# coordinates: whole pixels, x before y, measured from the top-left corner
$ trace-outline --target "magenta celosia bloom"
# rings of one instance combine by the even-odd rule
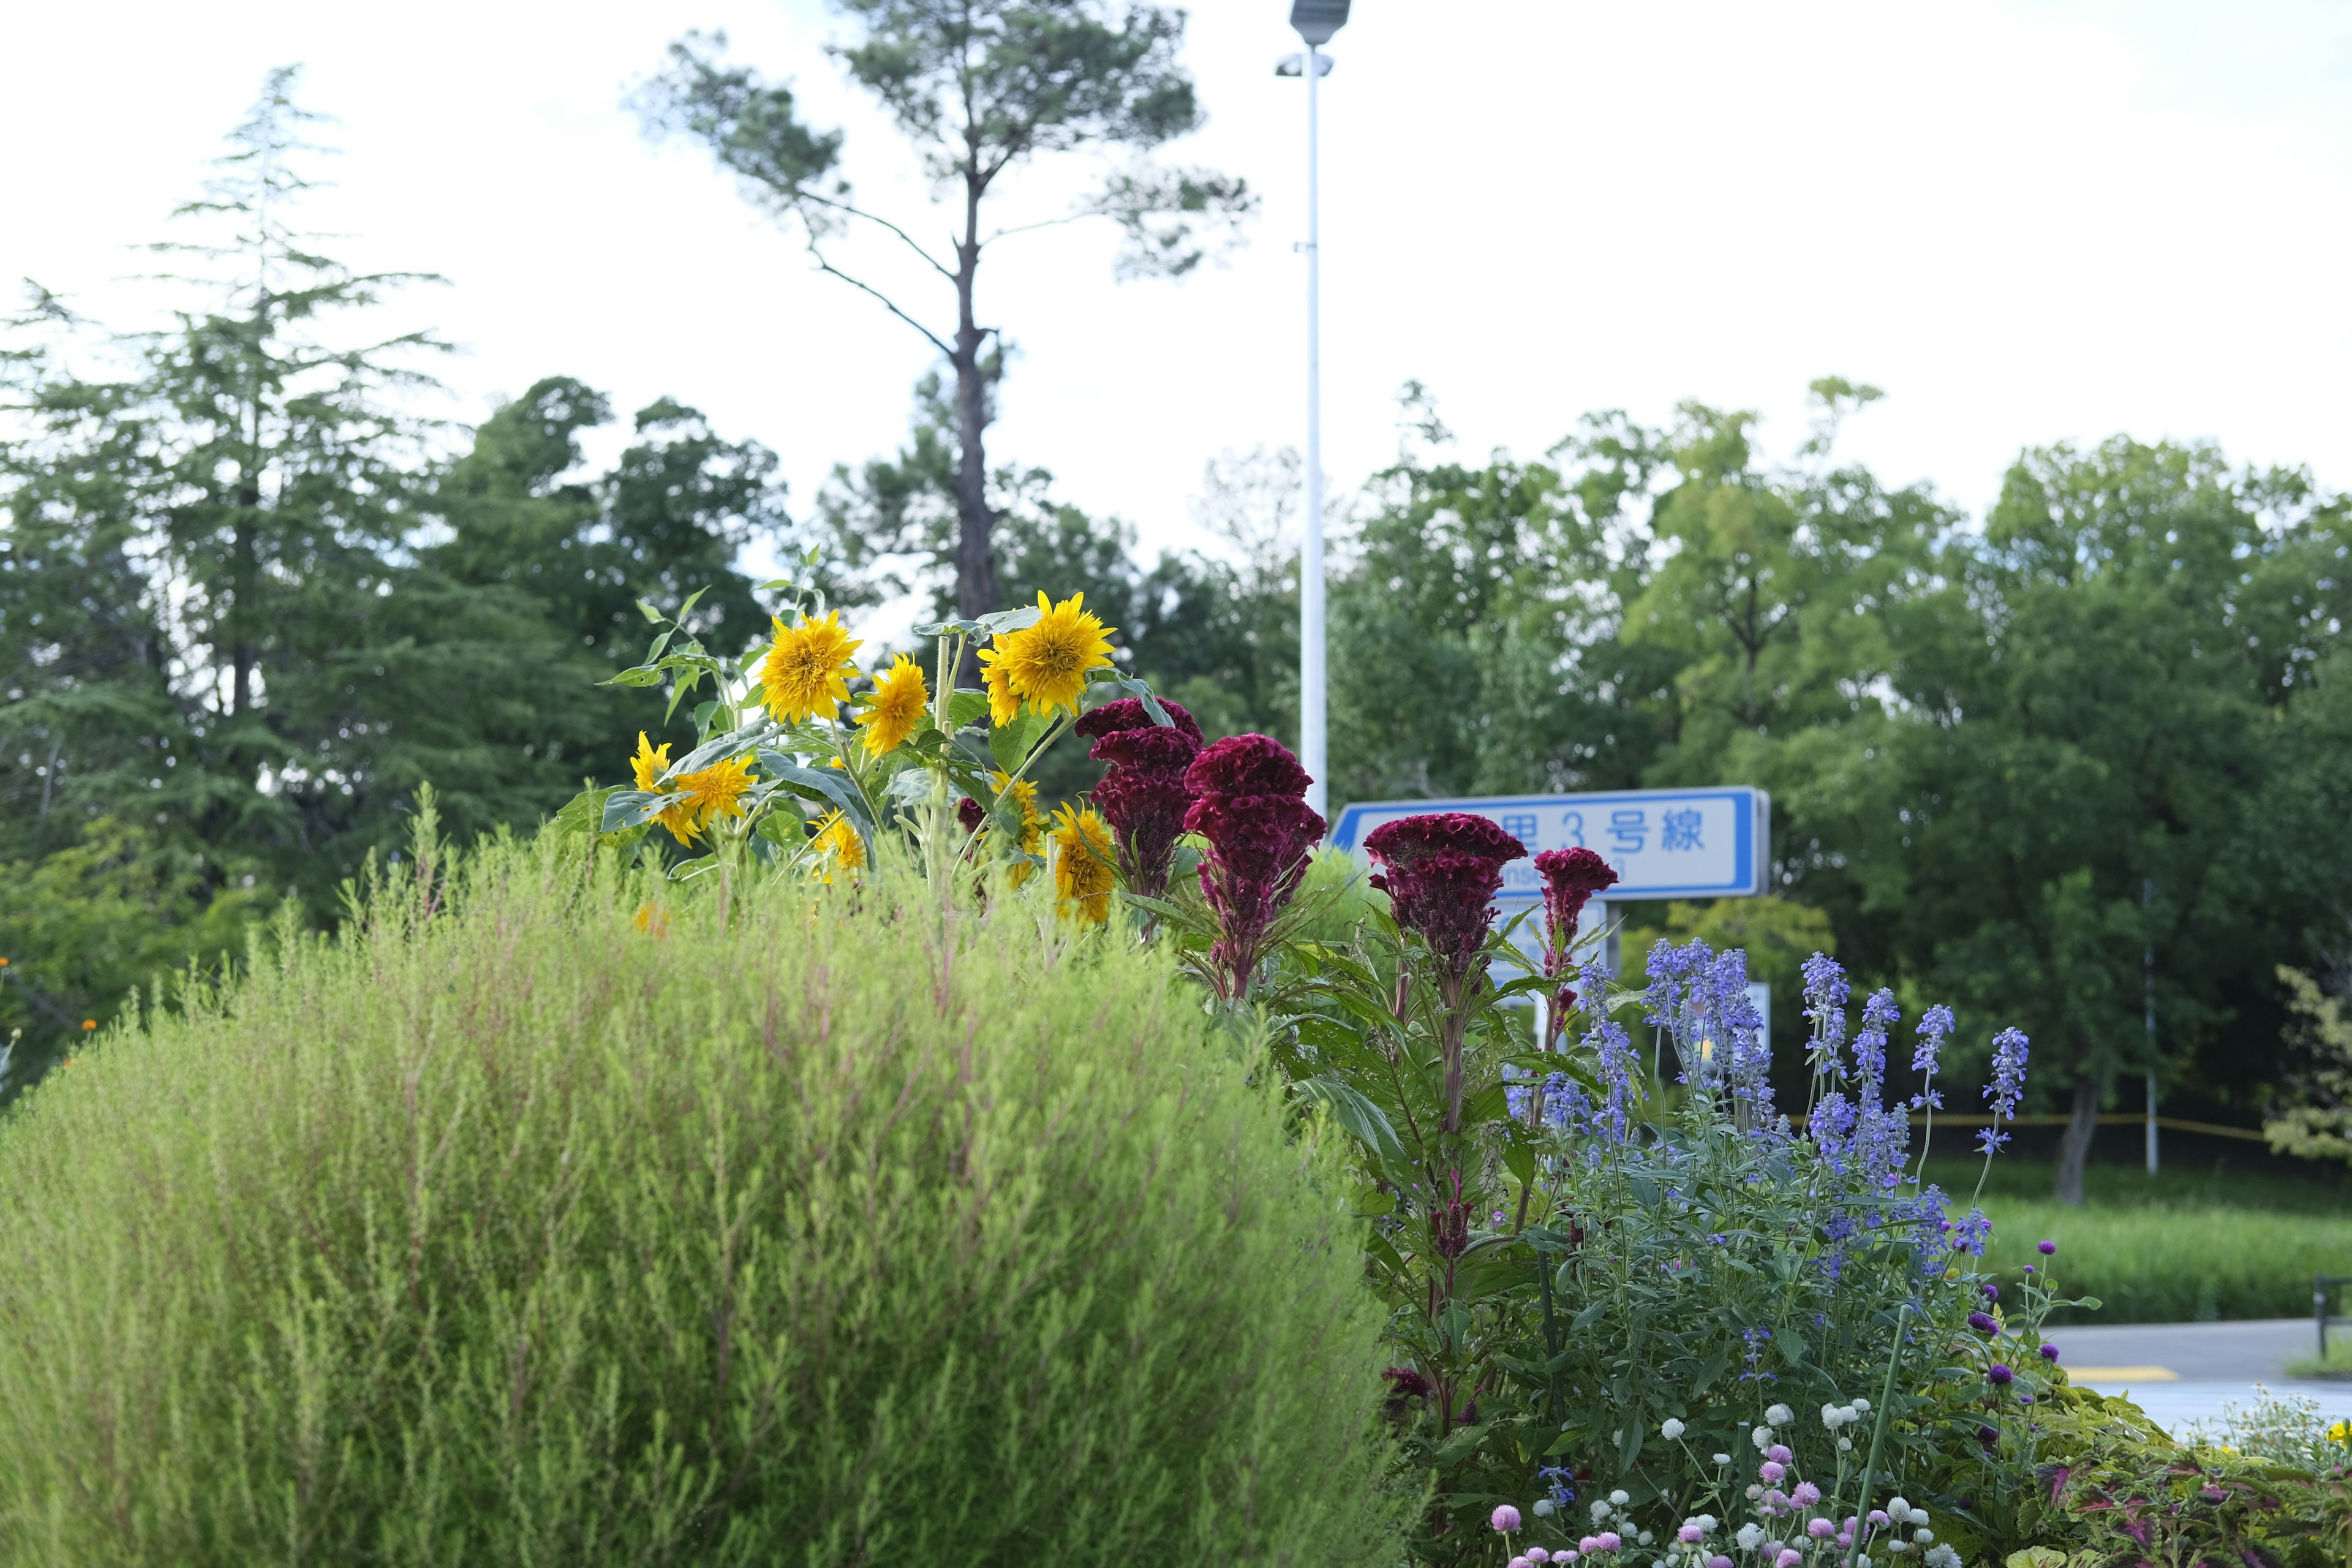
[[[1201,731],[1190,714],[1178,703],[1162,702],[1174,724],[1157,725],[1139,699],[1121,699],[1092,710],[1076,721],[1076,732],[1096,738],[1089,755],[1111,765],[1093,794],[1094,804],[1114,832],[1118,867],[1131,890],[1154,899],[1165,894],[1177,841],[1193,796],[1183,775],[1201,748]]]
[[[1207,839],[1211,849],[1200,870],[1202,888],[1221,929],[1210,952],[1224,1001],[1236,1001],[1245,994],[1257,963],[1265,929],[1296,891],[1310,853],[1324,833],[1324,819],[1303,800],[1310,778],[1287,748],[1260,733],[1223,739],[1202,751],[1186,770],[1182,781],[1193,797],[1181,826]]]
[[[1385,868],[1371,883],[1389,894],[1397,923],[1422,934],[1443,967],[1456,976],[1466,973],[1485,942],[1493,918],[1492,900],[1501,887],[1504,864],[1527,856],[1524,845],[1488,818],[1463,813],[1437,813],[1395,820],[1375,828],[1365,839],[1365,850]]]

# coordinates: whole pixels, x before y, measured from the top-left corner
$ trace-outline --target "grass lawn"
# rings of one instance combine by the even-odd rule
[[[2175,1165],[2150,1178],[2138,1165],[2093,1163],[2086,1173],[2087,1204],[2076,1210],[2052,1199],[2052,1166],[1996,1159],[1980,1201],[1996,1224],[1986,1260],[2007,1280],[2021,1280],[2023,1265],[2045,1263],[2033,1250],[2040,1239],[2055,1240],[2054,1282],[2066,1296],[2097,1296],[2104,1305],[2096,1314],[2059,1314],[2054,1320],[2114,1323],[2289,1317],[2310,1314],[2315,1274],[2352,1274],[2352,1188],[2332,1172]],[[1927,1177],[1950,1194],[1955,1210],[1966,1211],[1981,1164],[1977,1160],[1937,1158],[1928,1162]]]

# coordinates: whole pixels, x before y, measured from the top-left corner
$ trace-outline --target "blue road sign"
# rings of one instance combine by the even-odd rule
[[[1362,856],[1363,837],[1382,823],[1415,815],[1453,811],[1488,817],[1527,846],[1530,858],[1507,866],[1500,902],[1539,899],[1540,882],[1530,862],[1535,852],[1583,846],[1601,855],[1621,878],[1603,896],[1606,900],[1700,899],[1761,894],[1767,888],[1770,799],[1765,791],[1741,785],[1696,790],[1647,790],[1573,795],[1356,803],[1343,808],[1330,833],[1330,844]]]

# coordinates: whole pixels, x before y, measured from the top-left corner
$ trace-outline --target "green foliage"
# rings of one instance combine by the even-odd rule
[[[2294,1084],[2297,1100],[2266,1121],[2264,1131],[2271,1147],[2279,1152],[2308,1157],[2340,1160],[2352,1165],[2352,1021],[2341,998],[2324,994],[2309,975],[2282,965],[2279,977],[2288,990],[2295,1020],[2289,1032],[2289,1042],[2308,1056]]]
[[[1997,1223],[1985,1261],[2005,1279],[2017,1279],[2024,1264],[2042,1262],[2032,1251],[2036,1239],[2057,1240],[2062,1276],[2075,1290],[2100,1298],[2105,1310],[2092,1317],[2061,1314],[2057,1321],[2147,1322],[2307,1316],[2314,1275],[2352,1273],[2352,1216],[2272,1213],[2209,1204],[2118,1210],[2068,1205],[2051,1199],[1990,1199],[1985,1205]]]
[[[709,891],[649,883],[530,846],[498,847],[453,868],[427,825],[410,858],[365,888],[339,938],[298,936],[249,976],[141,1031],[126,1027],[28,1100],[0,1148],[9,1335],[0,1352],[0,1541],[11,1563],[972,1562],[1371,1561],[1402,1501],[1382,1489],[1371,1316],[1326,1140],[1297,1141],[1155,957],[1059,935],[1042,895],[945,921],[898,881],[832,893],[796,879],[739,889],[727,916]]]
[[[162,846],[146,827],[111,817],[89,820],[79,841],[36,861],[0,862],[0,954],[9,961],[0,974],[0,1026],[13,1040],[0,1089],[12,1091],[37,1078],[55,1057],[79,1047],[90,1032],[83,1025],[110,1026],[136,993],[190,965],[208,970],[241,953],[263,893],[249,884],[222,887],[219,873],[193,856]]]

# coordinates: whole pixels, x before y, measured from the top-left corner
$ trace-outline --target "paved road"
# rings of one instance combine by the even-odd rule
[[[2352,1382],[2290,1380],[2284,1373],[2287,1360],[2314,1353],[2316,1335],[2310,1318],[2227,1322],[2059,1327],[2049,1331],[2074,1379],[2105,1394],[2126,1394],[2176,1436],[2189,1421],[2219,1422],[2224,1404],[2251,1402],[2257,1381],[2275,1394],[2306,1394],[2317,1400],[2329,1418],[2352,1418]]]

